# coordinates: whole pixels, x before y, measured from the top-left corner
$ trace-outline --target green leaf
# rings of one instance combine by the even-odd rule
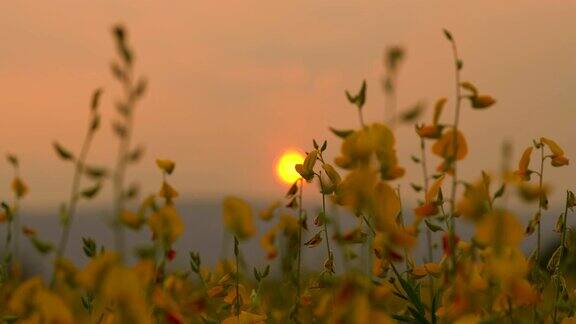
[[[53,249],[53,245],[47,241],[43,241],[34,236],[30,237],[30,240],[33,245],[38,252],[44,255],[50,253]]]
[[[103,92],[102,88],[97,88],[93,93],[91,99],[91,105],[90,103],[91,110],[95,111],[98,108],[101,96]]]
[[[432,223],[426,219],[425,222],[426,225],[428,229],[430,229],[432,232],[443,231],[445,230],[440,226]]]
[[[345,138],[349,135],[355,132],[353,131],[355,130],[340,130],[330,127],[330,131],[337,136],[344,139]]]
[[[95,241],[93,238],[87,237],[82,237],[83,245],[83,250],[86,256],[90,258],[94,258],[96,255],[97,250],[97,246]]]
[[[502,197],[505,192],[506,186],[506,184],[502,184],[501,186],[494,195],[493,199],[495,200],[496,199]]]
[[[424,110],[424,105],[422,102],[418,102],[408,109],[401,113],[400,118],[401,121],[405,123],[412,123],[419,119],[421,116]]]
[[[567,202],[567,208],[572,208],[576,206],[576,198],[575,194],[571,191],[568,191]]]
[[[452,42],[453,40],[453,36],[452,36],[451,32],[446,29],[443,29],[444,36],[450,41]]]
[[[1,320],[7,324],[17,323],[18,319],[19,321],[19,316],[15,315],[4,315]]]
[[[414,183],[410,183],[410,185],[413,189],[416,192],[420,192],[422,190],[422,186],[418,185]]]
[[[55,142],[54,141],[53,146],[57,154],[61,159],[67,161],[75,159],[72,153],[57,142]]]
[[[145,150],[143,146],[140,145],[135,148],[129,153],[127,158],[129,162],[133,163],[137,162],[143,157],[144,153]]]
[[[100,115],[99,114],[95,114],[91,122],[90,129],[93,133],[94,132],[100,127],[101,119]]]
[[[102,185],[100,181],[92,186],[81,191],[81,193],[80,193],[83,198],[90,199],[94,198],[98,193],[101,189]]]
[[[83,169],[84,174],[90,178],[97,180],[104,178],[107,174],[107,170],[106,169],[102,167],[90,166],[85,166]]]
[[[119,122],[116,121],[112,123],[112,128],[115,134],[120,138],[125,138],[127,135],[127,130],[126,126]]]
[[[139,98],[143,96],[145,93],[147,89],[147,80],[143,78],[140,78],[133,92],[135,96]]]
[[[15,168],[18,168],[19,163],[18,159],[15,155],[11,154],[7,154],[6,157],[7,161]]]
[[[359,91],[356,95],[352,95],[347,91],[345,92],[347,98],[349,102],[355,105],[360,109],[364,106],[366,99],[366,91],[367,85],[365,80],[364,80],[361,87]]]

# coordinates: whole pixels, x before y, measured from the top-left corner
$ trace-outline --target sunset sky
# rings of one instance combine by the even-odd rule
[[[475,180],[481,169],[498,171],[502,138],[513,141],[515,166],[523,149],[539,136],[550,137],[562,145],[573,164],[563,169],[548,168],[546,176],[559,194],[576,181],[576,39],[571,33],[576,26],[576,2],[571,0],[475,1],[292,0],[288,1],[123,1],[25,0],[1,2],[0,99],[0,153],[11,152],[20,156],[23,177],[31,188],[27,204],[38,207],[53,206],[66,198],[72,169],[57,159],[50,144],[54,139],[77,151],[87,122],[89,97],[94,87],[105,87],[102,109],[105,120],[89,159],[111,167],[117,147],[109,125],[114,115],[113,102],[120,90],[110,75],[108,64],[115,53],[110,32],[111,25],[121,22],[129,29],[129,40],[136,52],[136,70],[149,78],[149,91],[136,113],[135,142],[146,144],[146,158],[129,172],[129,179],[139,179],[144,192],[156,191],[161,178],[153,162],[156,157],[174,159],[178,164],[172,181],[184,198],[219,198],[228,193],[253,198],[271,198],[284,194],[285,188],[274,175],[274,160],[288,148],[310,149],[312,139],[327,139],[330,158],[338,154],[340,143],[328,130],[328,126],[345,128],[358,127],[357,114],[344,96],[344,89],[357,89],[364,77],[368,83],[366,114],[370,121],[382,121],[384,114],[381,86],[383,50],[390,45],[403,45],[408,56],[400,71],[399,102],[405,107],[423,99],[430,107],[438,97],[447,96],[450,100],[444,117],[452,120],[453,74],[450,47],[440,31],[445,27],[454,33],[464,64],[463,77],[499,100],[497,105],[486,111],[463,110],[461,125],[468,139],[470,154],[461,167],[464,179]],[[421,174],[408,157],[418,151],[418,140],[411,125],[397,130],[399,159],[409,171],[402,184],[419,180]],[[0,198],[7,197],[11,171],[5,162],[0,170]]]

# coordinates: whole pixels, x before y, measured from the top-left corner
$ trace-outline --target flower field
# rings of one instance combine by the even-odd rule
[[[459,56],[457,36],[446,29],[437,35],[445,39],[447,52],[453,60],[454,90],[437,99],[429,115],[420,103],[406,110],[396,109],[397,79],[405,55],[401,46],[388,48],[384,62],[386,72],[382,87],[386,99],[385,120],[376,121],[365,118],[366,102],[375,91],[365,81],[341,98],[350,104],[349,116],[358,122],[355,129],[329,128],[338,141],[311,139],[302,162],[293,154],[287,164],[297,172],[284,197],[279,197],[263,210],[256,210],[245,200],[232,194],[222,200],[222,215],[216,215],[231,238],[228,246],[232,258],[222,259],[214,266],[206,265],[197,247],[177,251],[174,246],[184,233],[193,233],[194,229],[185,227],[178,205],[179,193],[172,180],[177,175],[177,163],[163,158],[155,161],[160,181],[154,195],[143,197],[126,181],[128,169],[140,160],[144,152],[132,142],[139,106],[147,91],[147,80],[140,74],[127,30],[119,25],[111,29],[116,53],[110,67],[122,95],[116,101],[112,128],[117,142],[110,153],[117,161],[109,168],[91,163],[89,152],[104,123],[101,113],[101,97],[108,93],[97,88],[90,97],[89,114],[81,148],[76,152],[54,141],[54,154],[71,169],[72,177],[68,195],[60,210],[60,240],[48,241],[19,219],[29,189],[17,155],[7,154],[7,164],[15,172],[11,183],[12,197],[1,197],[0,228],[0,319],[7,323],[374,323],[576,323],[576,285],[573,274],[576,261],[576,233],[572,227],[576,197],[570,188],[559,188],[566,198],[561,206],[549,206],[547,173],[563,173],[569,164],[570,153],[561,148],[569,140],[547,135],[527,140],[520,157],[510,157],[514,165],[496,174],[476,169],[477,179],[463,179],[460,162],[468,157],[469,148],[461,121],[498,108],[498,101],[465,76],[464,58]],[[86,265],[77,265],[68,258],[70,237],[76,226],[78,205],[98,197],[104,186],[111,187],[114,243],[107,247],[95,237],[82,238]],[[398,158],[395,131],[399,125],[411,125],[420,144],[409,162],[418,165],[420,181],[401,188],[397,181],[407,173]],[[51,264],[50,277],[24,275],[20,245],[29,244]],[[245,242],[257,240],[267,264],[255,266],[245,261]],[[506,201],[515,195],[534,211],[528,223],[522,220]],[[550,210],[560,210],[554,232],[544,232],[541,226],[541,217]],[[131,230],[149,233],[149,245],[136,249],[126,237]],[[323,256],[319,269],[309,269],[302,262],[308,252]],[[342,230],[333,212],[338,208],[355,226]],[[303,201],[317,200],[322,204],[318,212],[305,208]],[[552,253],[545,253],[544,238],[559,242]],[[400,192],[410,190],[420,197],[417,201],[405,201]],[[176,255],[187,257],[187,268],[172,265]],[[528,254],[519,247],[529,237],[536,237]],[[473,228],[471,236],[461,233],[463,225]],[[267,224],[264,232],[257,230],[259,222]],[[327,159],[328,152],[334,152],[336,159]],[[454,119],[444,118],[448,110]]]

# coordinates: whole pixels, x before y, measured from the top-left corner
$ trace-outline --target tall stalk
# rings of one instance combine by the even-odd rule
[[[235,263],[236,267],[235,280],[235,291],[236,295],[235,302],[235,313],[239,321],[240,313],[240,303],[239,284],[240,272],[239,274],[240,269],[239,264],[239,257],[240,253],[239,248],[239,243],[238,239],[236,235],[234,235],[234,247]]]
[[[422,168],[423,182],[423,190],[425,196],[428,191],[429,183],[426,155],[426,150],[425,142],[424,138],[420,137],[420,146],[421,152],[420,163]],[[427,262],[434,262],[433,248],[432,237],[432,232],[430,228],[426,227],[426,233],[427,255]],[[429,276],[429,292],[431,300],[432,301],[434,297],[434,280],[432,276]]]
[[[5,247],[4,263],[7,269],[11,262],[18,259],[19,251],[20,217],[19,211],[21,198],[25,196],[28,190],[27,187],[20,177],[20,167],[18,158],[14,155],[8,154],[6,157],[8,161],[12,166],[14,170],[14,178],[11,184],[11,188],[13,193],[13,201],[11,206],[2,202],[2,206],[5,211],[8,220]]]
[[[304,179],[300,178],[297,181],[299,182],[298,193],[298,237],[297,260],[296,287],[297,291],[295,304],[296,312],[297,315],[301,300],[301,275],[302,253],[302,234],[303,212],[302,200],[303,192],[303,183]]]
[[[545,156],[544,153],[544,145],[540,142],[539,147],[541,153],[540,166],[540,170],[538,174],[539,178],[539,185],[538,189],[539,193],[538,204],[538,212],[537,214],[539,218],[537,224],[536,223],[537,229],[537,242],[536,261],[537,265],[539,263],[541,254],[541,223],[540,218],[541,220],[542,206],[545,198],[543,192],[543,176]]]
[[[566,194],[565,209],[563,215],[561,215],[562,219],[562,229],[560,245],[559,256],[558,261],[558,265],[554,271],[556,275],[560,275],[559,270],[562,259],[564,256],[564,252],[566,243],[567,227],[567,216],[570,200],[570,191],[567,191]],[[553,323],[558,323],[557,317],[558,315],[558,305],[560,301],[560,295],[561,289],[558,287],[556,287],[556,291],[555,298],[553,314]]]
[[[316,174],[318,178],[321,187],[322,195],[322,200],[323,230],[325,238],[328,257],[329,262],[333,262],[333,256],[332,251],[330,245],[328,231],[328,217],[326,213],[326,197],[324,185],[321,176],[322,176],[322,172],[320,170],[320,172]],[[323,161],[321,155],[320,156],[321,160],[323,164]]]
[[[64,256],[69,239],[71,227],[73,222],[78,202],[80,198],[81,179],[84,173],[87,156],[96,131],[99,127],[100,121],[100,117],[97,110],[99,103],[99,99],[101,94],[101,90],[97,89],[92,96],[89,124],[82,144],[78,158],[74,162],[74,170],[70,194],[65,214],[67,215],[63,220],[63,227],[59,243],[55,255],[57,260]]]
[[[450,42],[452,50],[454,67],[455,87],[455,112],[453,125],[452,148],[453,148],[452,153],[453,155],[450,162],[453,173],[451,187],[449,225],[450,223],[449,232],[449,242],[452,252],[451,256],[452,270],[455,274],[456,263],[455,248],[455,202],[457,194],[458,172],[457,164],[458,140],[458,133],[460,117],[461,102],[462,98],[461,91],[460,71],[462,66],[462,63],[458,55],[457,47],[454,39],[450,31],[444,30],[445,36]]]
[[[123,98],[117,103],[116,107],[119,114],[120,120],[113,123],[113,128],[115,133],[119,140],[118,153],[115,168],[113,175],[113,211],[115,219],[114,226],[114,235],[115,247],[122,258],[125,250],[125,237],[124,228],[121,221],[121,215],[125,208],[126,200],[127,196],[125,186],[125,179],[127,167],[129,163],[137,161],[141,155],[141,150],[137,148],[132,150],[131,143],[134,125],[134,111],[138,100],[141,99],[146,89],[146,80],[142,78],[137,80],[134,76],[133,67],[134,59],[133,54],[127,43],[127,36],[123,26],[117,26],[112,30],[115,37],[119,61],[113,61],[111,66],[113,75],[121,83],[123,90]]]

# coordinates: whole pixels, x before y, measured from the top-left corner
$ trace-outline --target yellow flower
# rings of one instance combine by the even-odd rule
[[[468,152],[467,143],[463,134],[459,131],[457,132],[456,139],[456,147],[454,147],[454,130],[448,130],[443,134],[441,138],[436,141],[432,147],[432,152],[436,155],[445,159],[457,160],[461,160],[465,158]]]
[[[396,217],[400,211],[401,207],[400,200],[396,193],[396,191],[385,182],[380,182],[376,184],[374,191],[374,195],[372,203],[373,207],[373,212],[376,230],[383,231],[389,231],[396,223]]]
[[[476,221],[480,220],[489,210],[489,199],[491,199],[485,182],[481,179],[473,184],[466,186],[463,196],[457,203],[456,210],[458,214],[468,219]]]
[[[428,191],[425,195],[425,200],[424,204],[418,207],[414,210],[415,214],[420,217],[425,217],[434,215],[438,213],[437,201],[445,175],[443,175],[436,179],[434,183],[430,187]]]
[[[227,318],[221,323],[224,324],[263,324],[265,323],[267,318],[266,315],[260,315],[243,311],[242,311],[239,316],[234,315]]]
[[[279,227],[283,229],[285,235],[289,236],[292,235],[297,235],[299,230],[299,219],[289,214],[282,214],[280,217]]]
[[[167,182],[163,181],[162,187],[158,193],[158,196],[164,198],[168,201],[171,201],[179,195],[177,191]]]
[[[57,323],[61,324],[74,323],[75,321],[72,314],[70,310],[58,295],[46,289],[40,289],[35,296],[35,303],[42,323]]]
[[[314,169],[318,154],[318,150],[314,150],[307,154],[307,155],[303,163],[295,165],[295,168],[298,173],[302,176],[302,178],[309,182],[313,179],[315,174]]]
[[[223,206],[223,221],[226,228],[240,240],[249,238],[257,232],[253,221],[252,210],[249,204],[240,198],[229,196],[224,199]]]
[[[533,148],[531,145],[530,147],[526,148],[519,162],[518,166],[518,170],[517,170],[513,173],[521,179],[521,180],[528,181],[530,180],[530,176],[531,172],[528,168],[530,163],[530,159]]]
[[[74,319],[70,310],[59,296],[45,288],[40,277],[33,277],[18,286],[11,297],[7,305],[10,312],[15,315],[20,317],[20,321],[33,323],[37,322],[42,323],[61,323],[63,324],[74,323]]]
[[[446,98],[441,98],[437,100],[435,105],[434,112],[433,121],[431,125],[416,125],[416,133],[422,138],[428,138],[433,139],[440,138],[444,126],[438,124],[439,119],[445,104],[447,100]]]
[[[415,266],[411,269],[411,273],[414,277],[419,278],[425,277],[426,275],[430,275],[435,277],[439,276],[439,275],[441,271],[441,267],[439,264],[435,263],[426,263],[422,265]]]
[[[261,211],[260,211],[259,215],[260,219],[267,221],[271,219],[272,219],[273,216],[275,211],[281,206],[281,202],[279,201],[275,201],[266,208]]]
[[[260,242],[261,247],[264,249],[267,255],[267,259],[272,259],[276,257],[278,252],[276,247],[274,243],[275,243],[275,240],[277,229],[276,227],[273,227],[261,237]]]
[[[356,212],[364,208],[366,208],[371,205],[374,190],[377,180],[377,173],[365,167],[353,170],[348,174],[337,189],[334,198],[336,203],[348,207],[352,212]]]
[[[167,160],[157,159],[156,162],[157,166],[163,171],[168,174],[172,174],[175,168],[175,164],[173,161],[169,160]]]
[[[144,223],[144,219],[137,214],[128,210],[125,210],[121,212],[120,217],[120,221],[125,225],[133,229],[139,229],[142,225]]]
[[[404,169],[398,165],[395,147],[395,141],[393,133],[385,126],[381,124],[376,123],[354,132],[346,137],[341,146],[341,155],[335,159],[335,163],[342,168],[347,169],[352,169],[358,166],[368,166],[373,155],[377,156],[381,178],[385,180],[392,180],[400,177],[404,175]]]
[[[487,215],[477,223],[475,237],[476,241],[483,245],[506,246],[516,246],[524,239],[524,230],[517,217],[510,213],[505,211],[493,211]]]
[[[84,287],[89,290],[94,290],[99,286],[102,279],[105,273],[113,266],[119,262],[120,258],[116,253],[106,251],[92,259],[84,269],[77,274],[77,281]]]
[[[481,322],[481,318],[477,315],[472,315],[470,314],[460,317],[458,320],[454,321],[454,324],[476,324]]]
[[[101,292],[104,300],[115,303],[116,307],[115,315],[118,315],[118,322],[123,323],[152,323],[150,308],[146,301],[146,296],[144,282],[135,272],[128,268],[119,265],[115,265],[109,269],[102,281]]]
[[[151,215],[148,220],[148,224],[154,236],[154,239],[160,239],[166,244],[170,245],[176,241],[184,232],[184,225],[176,209],[173,205],[165,205],[156,212]]]
[[[21,178],[17,177],[12,181],[12,184],[11,186],[13,191],[18,198],[21,198],[25,196],[28,192],[28,186],[23,182]]]
[[[555,167],[559,167],[561,166],[568,165],[569,163],[569,159],[568,159],[564,156],[564,152],[560,146],[555,142],[552,140],[542,137],[540,141],[544,144],[547,145],[551,152],[551,165]]]
[[[523,182],[519,184],[518,189],[521,198],[528,202],[536,201],[540,199],[541,196],[546,197],[550,191],[549,186],[545,184],[541,187],[537,184]]]

